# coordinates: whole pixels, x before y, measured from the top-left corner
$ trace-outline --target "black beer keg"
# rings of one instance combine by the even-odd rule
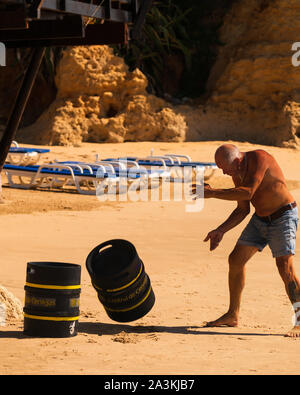
[[[103,243],[94,248],[87,257],[86,264],[93,286],[97,292],[99,301],[101,302],[107,314],[112,320],[120,322],[128,322],[136,320],[144,316],[150,311],[154,304],[155,298],[149,277],[145,271],[144,265],[132,243],[121,239],[114,239]]]
[[[27,265],[27,271],[25,289],[24,322],[24,334],[31,336],[42,337],[69,337],[77,335],[79,312],[81,266],[69,263],[53,262],[29,262]]]

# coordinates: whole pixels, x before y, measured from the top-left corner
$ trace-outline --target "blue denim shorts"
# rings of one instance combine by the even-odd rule
[[[298,208],[296,207],[285,212],[278,218],[268,223],[263,221],[255,214],[254,214],[238,240],[237,244],[253,246],[257,247],[261,252],[268,243],[274,258],[291,254],[294,255],[295,253],[296,235],[298,223]]]

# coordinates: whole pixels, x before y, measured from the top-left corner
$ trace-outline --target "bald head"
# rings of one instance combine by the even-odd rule
[[[234,145],[230,144],[224,144],[218,148],[215,153],[215,161],[221,164],[231,165],[235,159],[240,157],[240,152],[238,148]]]
[[[224,144],[218,148],[215,153],[215,161],[218,167],[222,169],[224,174],[227,174],[233,176],[239,169],[239,167],[243,157],[243,155],[235,145],[229,144]]]

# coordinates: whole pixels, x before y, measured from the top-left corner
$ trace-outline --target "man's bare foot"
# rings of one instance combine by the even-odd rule
[[[218,319],[214,321],[208,322],[207,322],[205,326],[208,327],[219,327],[223,326],[232,327],[236,327],[238,324],[238,320],[237,316],[229,313],[226,313]]]
[[[291,329],[292,330],[288,332],[285,336],[286,337],[291,337],[295,338],[296,337],[300,337],[300,326],[295,326],[295,327]]]

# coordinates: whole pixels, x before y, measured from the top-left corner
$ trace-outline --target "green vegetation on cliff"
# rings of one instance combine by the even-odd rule
[[[192,97],[198,97],[205,93],[205,85],[211,68],[216,58],[218,46],[223,44],[218,40],[218,30],[223,22],[224,15],[235,0],[166,0],[164,1],[154,1],[153,5],[148,14],[139,39],[131,41],[128,47],[117,48],[117,53],[124,58],[130,68],[140,68],[149,79],[149,89],[154,93],[161,96],[168,94],[174,97],[181,98],[185,96]]]

